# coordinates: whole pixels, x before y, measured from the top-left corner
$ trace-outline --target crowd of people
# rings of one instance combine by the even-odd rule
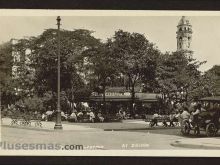
[[[171,109],[170,113],[166,115],[162,115],[158,113],[154,113],[151,117],[151,125],[153,126],[157,126],[158,124],[158,120],[162,121],[163,125],[167,127],[175,127],[178,123],[182,124],[180,123],[184,120],[188,120],[191,121],[192,125],[195,126],[199,121],[199,116],[207,116],[207,113],[206,113],[208,109],[212,109],[216,106],[219,108],[219,105],[213,105],[215,106],[213,107],[207,107],[210,105],[207,105],[199,103],[192,103],[189,105],[185,103],[181,103],[183,104],[177,104]],[[81,110],[74,108],[71,113],[67,113],[61,112],[61,116],[62,120],[66,120],[72,122],[102,122],[106,121],[107,116],[102,114],[102,110],[95,110],[89,107],[85,108]],[[33,112],[35,116],[40,116],[41,120],[48,121],[52,121],[54,118],[56,114],[56,110],[52,110],[51,106],[49,106],[46,112],[42,113],[38,112]],[[121,106],[118,111],[115,115],[118,119],[123,120],[124,120],[132,118],[128,110]],[[7,112],[11,112],[16,111],[16,106],[13,106],[13,105],[9,107],[9,111]],[[22,108],[20,108],[19,111],[22,111]]]
[[[104,118],[101,112],[99,111],[96,115],[93,111],[89,110],[86,112],[78,111],[80,112],[75,111],[71,113],[68,119],[68,121],[77,122],[83,122],[83,119],[88,119],[86,120],[92,123],[97,122],[97,121],[100,122],[104,122]]]
[[[204,120],[211,117],[211,113],[209,112],[210,110],[215,108],[219,108],[219,104],[218,106],[217,104],[212,107],[208,107],[211,105],[207,105],[199,103],[191,103],[188,107],[186,103],[184,103],[176,106],[174,106],[174,107],[169,115],[162,116],[156,113],[152,116],[151,122],[151,126],[158,126],[158,119],[161,119],[164,126],[166,127],[168,126],[173,127],[176,125],[173,123],[180,123],[180,126],[184,120],[190,121],[190,122],[192,125],[194,127],[198,125],[199,121]]]
[[[93,111],[89,109],[90,110],[85,111],[81,111],[77,112],[75,109],[72,113],[68,114],[63,112],[62,110],[61,115],[62,120],[66,120],[70,122],[86,122],[84,121],[93,123],[96,122],[104,122],[104,118],[101,112],[99,111],[98,113],[94,113]],[[47,112],[42,114],[42,120],[47,121],[53,120],[53,116],[54,117],[56,112],[54,111],[47,111]]]

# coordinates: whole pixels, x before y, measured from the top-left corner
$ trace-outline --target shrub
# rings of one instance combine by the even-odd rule
[[[34,112],[35,111],[42,112],[44,109],[43,105],[43,101],[42,98],[40,98],[36,96],[35,96],[31,98],[25,98],[24,101],[24,105],[27,110],[30,111]]]

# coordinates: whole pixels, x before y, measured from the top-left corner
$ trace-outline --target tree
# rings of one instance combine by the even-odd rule
[[[18,98],[16,99],[22,99],[26,97],[32,96],[34,95],[35,85],[34,87],[35,78],[35,74],[34,69],[32,65],[33,60],[31,52],[33,45],[31,45],[31,43],[29,39],[20,39],[18,40],[13,40],[11,41],[12,45],[12,53],[14,57],[13,65],[15,69],[13,70],[12,77],[12,81],[15,91],[16,95]]]
[[[205,84],[204,88],[208,93],[210,95],[220,95],[220,65],[214,65],[212,68],[205,72],[205,73],[203,77],[204,77]]]
[[[101,42],[95,47],[86,51],[85,55],[87,58],[90,64],[88,68],[90,71],[90,78],[91,76],[90,83],[91,85],[96,92],[101,92],[103,95],[104,112],[107,113],[106,110],[105,94],[106,88],[118,73],[117,66],[116,66],[118,61],[117,60],[114,53],[112,53],[112,43],[109,39],[106,43],[101,43]]]
[[[192,54],[190,57],[186,52],[182,51],[177,51],[179,52],[173,52],[172,54],[168,53],[168,52],[161,56],[160,60],[158,63],[157,75],[158,77],[158,86],[160,91],[167,100],[167,101],[180,102],[184,100],[187,101],[193,100],[195,97],[193,93],[197,90],[202,86],[201,81],[202,77],[201,73],[198,69],[204,62],[200,62],[195,59],[192,58]]]
[[[125,32],[121,30],[117,31],[116,31],[114,36],[112,40],[112,53],[116,55],[118,62],[117,61],[118,66],[117,66],[122,74],[127,77],[128,82],[127,86],[131,91],[131,96],[132,100],[131,105],[131,114],[134,115],[133,109],[133,105],[135,98],[135,86],[139,84],[140,85],[143,79],[148,80],[152,79],[152,76],[145,73],[147,73],[154,72],[155,66],[156,65],[155,60],[159,54],[159,51],[155,48],[153,44],[149,42],[143,34]]]
[[[81,75],[80,66],[84,60],[82,56],[83,52],[92,47],[96,46],[98,40],[92,36],[92,31],[80,29],[72,31],[62,30],[60,31],[61,57],[61,91],[65,92],[67,97],[68,101],[73,102],[74,96],[78,90],[84,88],[85,84],[83,78],[85,78]],[[57,93],[57,29],[46,29],[40,36],[31,38],[30,41],[31,45],[35,45],[31,48],[31,52],[33,59],[33,67],[34,65],[36,79],[35,84],[36,90],[39,96],[43,96],[46,91],[52,91],[52,93]]]
[[[2,105],[2,103],[5,104],[9,103],[9,100],[11,100],[12,93],[10,92],[11,90],[11,82],[12,64],[13,64],[12,51],[11,43],[9,42],[0,45],[0,109]]]

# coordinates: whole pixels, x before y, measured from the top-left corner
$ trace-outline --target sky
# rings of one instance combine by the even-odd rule
[[[168,52],[176,51],[177,47],[176,37],[177,25],[182,16],[111,16],[61,16],[61,28],[67,30],[82,29],[86,29],[94,31],[93,35],[97,38],[99,38],[104,41],[114,35],[114,32],[120,29],[130,32],[135,32],[139,33],[144,34],[149,41],[152,42],[163,52],[170,51]],[[207,63],[200,67],[200,71],[205,71],[209,69],[214,65],[220,65],[220,16],[187,16],[192,26],[193,33],[192,38],[192,49],[194,52],[193,57],[200,61],[207,61]],[[25,37],[34,36],[40,35],[45,29],[52,28],[57,28],[55,16],[0,16],[1,21],[0,24],[0,43],[8,41],[12,38],[20,39]]]

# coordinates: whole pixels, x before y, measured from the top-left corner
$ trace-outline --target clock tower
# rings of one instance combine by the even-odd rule
[[[182,17],[179,22],[177,26],[177,33],[176,31],[177,37],[176,35],[177,41],[177,51],[184,51],[189,52],[193,51],[191,49],[192,33],[192,26],[189,21],[185,16],[182,16]]]

